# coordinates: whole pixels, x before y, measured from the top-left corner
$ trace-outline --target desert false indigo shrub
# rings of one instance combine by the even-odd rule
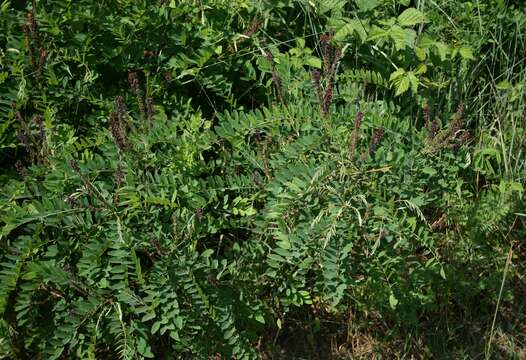
[[[119,1],[104,5],[82,0],[69,7],[59,0],[43,2],[3,2],[0,8],[0,163],[0,281],[0,358],[13,359],[192,359],[399,358],[406,357],[449,358],[481,357],[522,358],[524,318],[524,182],[524,62],[520,62],[525,11],[499,1],[419,3],[370,1],[251,2],[241,1]],[[455,14],[454,27],[444,14]]]

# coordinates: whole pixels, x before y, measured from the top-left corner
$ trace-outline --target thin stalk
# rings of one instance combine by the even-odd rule
[[[490,336],[487,345],[485,355],[485,360],[489,360],[490,359],[492,340],[493,342],[494,330],[497,316],[500,303],[502,296],[503,290],[510,264],[511,264],[513,252],[513,244],[511,244],[507,257],[504,269],[503,277],[501,283],[499,294],[497,302],[490,332]]]

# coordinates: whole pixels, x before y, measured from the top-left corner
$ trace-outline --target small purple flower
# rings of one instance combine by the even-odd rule
[[[125,118],[127,115],[127,110],[125,105],[124,100],[122,96],[116,96],[115,101],[116,110],[118,115],[121,120]]]
[[[27,177],[27,170],[19,159],[15,162],[15,166],[16,170],[20,176],[24,179]]]
[[[124,129],[117,113],[112,111],[110,114],[110,129],[115,142],[118,147],[121,151],[125,151],[129,149],[129,145],[126,140],[126,133]]]
[[[136,97],[139,108],[140,113],[141,115],[141,119],[145,120],[146,118],[146,113],[144,101],[140,87],[140,84],[138,76],[136,72],[130,72],[128,75],[128,80],[133,93]]]
[[[41,75],[43,67],[44,67],[46,61],[47,55],[47,53],[45,49],[41,47],[39,50],[39,58],[37,70],[39,75]]]
[[[322,102],[322,98],[321,81],[321,74],[320,70],[316,69],[315,68],[312,72],[312,79],[313,83],[316,93],[318,101],[321,107]]]
[[[359,111],[355,116],[355,118],[354,125],[357,130],[360,128],[363,116],[363,113]]]
[[[39,138],[41,145],[45,145],[44,144],[46,140],[45,130],[43,122],[43,116],[41,115],[37,115],[34,119],[39,131]]]
[[[71,158],[68,162],[70,166],[75,172],[80,173],[80,168],[76,160],[72,159]]]
[[[438,129],[438,124],[436,118],[432,121],[429,132],[429,137],[430,139],[434,139],[437,133]]]
[[[332,83],[330,83],[327,88],[324,95],[322,105],[322,114],[324,115],[328,115],[333,96],[333,88]]]
[[[329,81],[333,81],[335,76],[337,67],[342,55],[340,47],[336,47],[334,50],[333,59],[330,69],[329,76]]]
[[[30,142],[29,138],[26,133],[27,132],[21,131],[17,131],[17,137],[22,144],[27,148],[31,147],[30,146]]]
[[[283,94],[282,81],[279,75],[275,66],[274,59],[272,53],[269,51],[266,52],[267,60],[270,62],[271,66],[272,79],[276,89],[278,97],[281,103],[285,104],[284,98]]]
[[[382,129],[378,129],[374,132],[369,148],[369,152],[370,154],[374,154],[380,142],[384,135],[384,130]]]
[[[116,169],[115,174],[115,183],[117,188],[120,188],[123,182],[124,178],[124,174],[121,162],[119,162]]]
[[[354,128],[351,135],[350,152],[350,158],[354,158],[356,148],[358,144],[360,135],[360,127],[362,122],[363,114],[363,113],[359,111],[355,116],[354,123]]]
[[[249,37],[253,35],[260,27],[262,23],[262,22],[260,19],[254,18],[249,26],[245,31],[243,34],[246,37],[239,40],[242,41],[247,37]]]
[[[430,110],[428,105],[426,103],[422,109],[423,116],[424,122],[424,126],[425,128],[429,129],[430,114]]]
[[[140,86],[138,77],[136,72],[130,72],[128,75],[128,80],[131,88],[134,94],[137,95],[140,91]]]
[[[320,36],[320,43],[322,51],[323,65],[325,76],[328,77],[329,73],[329,69],[331,64],[330,55],[330,47],[329,42],[332,38],[333,37],[329,34],[324,34]]]
[[[148,120],[152,119],[152,118],[154,114],[153,100],[151,97],[147,97],[145,101],[146,109],[146,116]]]
[[[23,128],[27,128],[27,125],[20,111],[16,111],[15,114],[16,117],[20,124]]]
[[[450,131],[450,135],[453,136],[460,130],[461,126],[461,121],[463,117],[465,109],[465,106],[463,102],[461,102],[458,107],[451,125]]]

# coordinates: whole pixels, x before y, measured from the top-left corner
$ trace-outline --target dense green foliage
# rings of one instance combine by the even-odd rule
[[[526,63],[526,10],[511,1],[491,0],[485,2],[408,0],[151,1],[50,1],[5,2],[0,5],[0,160],[4,165],[0,172],[0,358],[84,359],[143,358],[189,359],[420,358],[519,358],[526,355],[526,250],[526,208],[523,194],[526,183]]]

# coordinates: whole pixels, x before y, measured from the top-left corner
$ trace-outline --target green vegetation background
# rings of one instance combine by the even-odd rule
[[[192,0],[2,1],[0,9],[0,359],[74,359],[336,359],[355,358],[522,359],[526,357],[526,209],[523,190],[526,183],[526,8],[522,1],[374,0]]]

